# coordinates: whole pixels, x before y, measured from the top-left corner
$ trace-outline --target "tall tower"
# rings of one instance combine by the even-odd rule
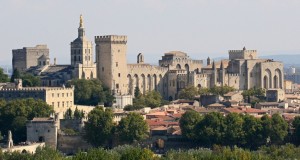
[[[87,79],[96,78],[96,66],[93,60],[93,46],[92,41],[88,41],[88,40],[85,35],[85,30],[83,22],[83,18],[80,14],[80,19],[78,31],[78,37],[72,42],[71,43],[71,66],[75,67],[74,72],[75,70],[74,77],[77,78],[83,78]]]
[[[96,51],[97,74],[100,80],[108,87],[112,90],[113,94],[120,95],[124,95],[128,94],[127,73],[127,62],[126,58],[127,46],[127,36],[110,35],[106,36],[95,36],[96,50]]]

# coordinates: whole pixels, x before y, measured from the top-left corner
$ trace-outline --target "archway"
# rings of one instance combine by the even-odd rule
[[[147,90],[150,91],[152,90],[152,85],[151,84],[152,82],[150,74],[148,74],[147,77]]]
[[[155,73],[153,76],[153,82],[154,80],[153,86],[154,84],[154,90],[157,91],[157,84],[158,86],[157,81],[157,77]]]
[[[146,93],[146,78],[144,74],[141,75],[142,79],[141,87],[140,87],[143,95],[144,94]]]
[[[181,69],[181,65],[179,64],[177,64],[176,67],[176,69]]]
[[[132,96],[133,92],[133,88],[132,79],[130,74],[128,74],[127,77],[127,81],[129,94],[131,94]]]
[[[268,89],[268,77],[266,76],[264,76],[263,81],[263,87],[266,89]]]
[[[268,69],[265,70],[265,71],[268,78],[268,88],[272,88],[273,84],[272,83],[272,75],[270,70]]]
[[[274,77],[273,84],[274,82],[274,88],[278,88],[278,78],[276,74]]]
[[[282,79],[282,74],[281,70],[277,68],[275,71],[275,74],[278,78],[278,88],[282,88],[281,89],[283,88],[282,82],[283,78]]]

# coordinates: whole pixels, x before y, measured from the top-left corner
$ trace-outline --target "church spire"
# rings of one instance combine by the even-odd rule
[[[78,37],[84,37],[85,35],[85,30],[83,24],[83,17],[84,16],[80,15],[80,21],[78,31]]]

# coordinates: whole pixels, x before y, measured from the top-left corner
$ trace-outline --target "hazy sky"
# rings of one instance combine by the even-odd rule
[[[300,0],[0,0],[0,36],[0,64],[11,64],[11,49],[34,46],[38,44],[47,44],[50,49],[51,62],[55,56],[60,64],[70,64],[70,44],[77,36],[77,29],[79,25],[79,15],[83,14],[87,37],[94,42],[94,36],[113,34],[128,35],[128,49],[127,56],[129,62],[135,62],[138,52],[144,53],[146,62],[156,63],[164,53],[173,50],[179,50],[188,53],[192,58],[203,59],[209,56],[213,57],[226,56],[229,49],[242,49],[243,45],[248,49],[257,49],[260,55],[281,54],[300,54]]]

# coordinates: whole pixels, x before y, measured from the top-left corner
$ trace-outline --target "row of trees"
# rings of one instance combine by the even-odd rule
[[[182,132],[183,136],[191,140],[198,141],[203,146],[210,147],[215,144],[228,146],[232,146],[236,145],[242,147],[254,149],[262,145],[271,144],[281,144],[284,140],[288,133],[288,125],[286,121],[279,115],[275,114],[271,117],[265,115],[260,119],[254,117],[249,115],[245,115],[233,113],[228,114],[225,118],[222,114],[213,112],[202,116],[198,113],[194,111],[187,111],[180,120],[180,125]]]
[[[111,93],[110,89],[102,84],[100,80],[98,79],[93,79],[89,80],[83,79],[74,79],[70,81],[69,81],[67,85],[68,87],[75,86],[74,95],[75,102],[76,104],[85,105],[94,105],[103,104],[106,106],[112,106],[112,105],[115,100],[114,96]]]
[[[13,160],[76,160],[90,160],[94,159],[101,160],[207,160],[220,159],[241,160],[239,159],[248,160],[271,160],[298,159],[300,156],[300,148],[290,144],[279,146],[262,147],[256,151],[250,151],[235,147],[234,148],[214,146],[213,150],[200,148],[201,149],[179,150],[171,150],[166,153],[165,156],[161,157],[156,156],[151,150],[138,147],[129,146],[127,145],[121,146],[108,150],[101,148],[95,148],[91,149],[86,152],[79,152],[75,155],[71,157],[65,157],[59,152],[53,149],[47,147],[43,148],[38,148],[34,154],[26,153],[21,153],[17,152],[7,153],[0,152],[0,159]]]
[[[136,113],[129,113],[126,118],[122,118],[118,125],[114,124],[113,119],[114,115],[111,109],[105,109],[105,111],[103,107],[95,107],[88,115],[88,119],[85,125],[85,134],[84,138],[90,143],[94,146],[110,146],[111,140],[118,137],[121,142],[128,143],[133,143],[134,141],[138,141],[143,139],[147,137],[148,125],[144,120],[142,116]]]
[[[14,142],[19,143],[17,142],[26,141],[26,122],[27,120],[31,120],[35,117],[49,117],[51,113],[53,113],[52,107],[45,103],[44,101],[40,100],[36,100],[29,98],[31,99],[23,99],[11,101],[7,102],[3,100],[0,100],[0,130],[3,135],[7,134],[8,130],[11,130],[13,135],[14,135]]]
[[[67,119],[75,119],[80,120],[84,118],[85,118],[85,114],[83,110],[79,111],[77,107],[76,107],[73,114],[73,110],[72,112],[71,108],[67,109],[64,115],[64,118]]]
[[[159,92],[155,91],[148,91],[147,93],[143,94],[142,95],[138,87],[136,87],[134,93],[135,97],[133,100],[133,105],[128,105],[124,107],[124,110],[128,111],[137,110],[147,107],[149,107],[154,108],[159,107],[165,104],[168,104],[168,101],[163,100],[163,99]]]
[[[9,81],[9,78],[7,74],[6,75],[1,67],[0,69],[0,83],[4,83]]]
[[[231,92],[235,90],[233,87],[228,86],[224,85],[226,86],[215,86],[211,88],[198,88],[193,86],[189,86],[183,89],[179,92],[179,98],[181,99],[185,99],[194,100],[195,96],[200,95],[204,95],[208,94],[219,95],[223,96],[225,94]]]
[[[265,96],[266,90],[262,88],[252,88],[248,90],[244,90],[242,93],[242,97],[243,95],[244,100],[247,100],[247,103],[254,103],[262,101],[265,101],[266,96],[265,98]],[[255,99],[253,100],[251,102],[251,99]]]

